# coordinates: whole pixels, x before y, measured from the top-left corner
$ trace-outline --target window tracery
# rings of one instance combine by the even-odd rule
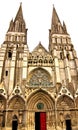
[[[45,73],[47,72],[41,69],[38,70],[35,70],[35,71],[32,75],[29,81],[29,85],[32,86],[48,86],[52,85],[52,82],[50,81],[50,77],[48,73]]]

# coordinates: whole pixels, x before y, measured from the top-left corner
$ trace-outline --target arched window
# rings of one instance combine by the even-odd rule
[[[50,58],[49,63],[52,63],[52,59],[51,60]]]
[[[67,53],[67,54],[67,58],[69,61],[70,57],[69,53]]]
[[[33,73],[32,73],[30,77],[29,84],[31,86],[44,86],[44,87],[52,85],[52,83],[50,75],[48,74],[49,73],[42,69],[36,69],[36,71],[35,69]]]
[[[64,57],[63,56],[63,52],[60,52],[60,59],[64,60],[63,59]]]
[[[44,63],[48,63],[47,58],[46,60],[45,58]]]
[[[39,63],[43,63],[42,59],[39,59]]]
[[[6,69],[5,74],[7,77],[8,75],[8,71]]]
[[[12,56],[12,52],[10,51],[8,51],[8,58],[10,58],[11,60]]]

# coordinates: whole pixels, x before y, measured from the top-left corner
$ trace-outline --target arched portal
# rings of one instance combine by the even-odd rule
[[[37,91],[32,93],[29,97],[27,103],[27,108],[28,112],[27,116],[28,115],[27,119],[28,123],[28,129],[33,129],[34,127],[34,130],[44,130],[48,129],[48,128],[53,126],[53,124],[55,121],[54,114],[55,116],[54,109],[54,100],[52,98],[47,92],[40,89],[40,90]],[[34,123],[35,121],[35,125]]]
[[[71,122],[72,120],[72,125],[75,119],[75,110],[74,112],[75,105],[73,100],[69,97],[65,95],[62,95],[62,97],[61,95],[59,99],[58,97],[57,104],[57,115],[58,119],[57,117],[58,126],[64,129],[66,128],[66,130],[69,130],[67,129],[72,130],[68,128],[70,127],[71,129]],[[67,115],[69,115],[68,118]],[[69,116],[71,117],[69,118],[68,119]]]
[[[20,128],[23,124],[24,127],[25,121],[23,120],[25,112],[24,109],[25,111],[25,101],[24,101],[22,97],[21,99],[21,97],[17,95],[17,96],[12,97],[9,102],[8,105],[8,107],[7,118],[8,116],[7,121],[7,126],[10,127],[11,127],[12,121],[12,119],[17,119],[14,117],[18,116],[17,117],[19,120],[19,126]],[[12,116],[15,115],[16,115],[16,116]]]

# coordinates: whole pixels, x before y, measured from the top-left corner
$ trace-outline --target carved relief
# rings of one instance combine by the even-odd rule
[[[29,81],[29,85],[32,86],[42,86],[46,87],[47,86],[51,86],[52,84],[52,82],[50,80],[50,76],[47,72],[42,69],[37,69],[39,70],[35,70],[31,77]]]
[[[10,109],[24,109],[25,107],[23,99],[22,99],[18,96],[15,97],[10,101],[9,106]]]

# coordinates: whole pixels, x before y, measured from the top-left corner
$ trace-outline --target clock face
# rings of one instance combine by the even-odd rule
[[[42,103],[38,103],[37,106],[37,108],[41,110],[42,109],[44,108],[44,104]]]

